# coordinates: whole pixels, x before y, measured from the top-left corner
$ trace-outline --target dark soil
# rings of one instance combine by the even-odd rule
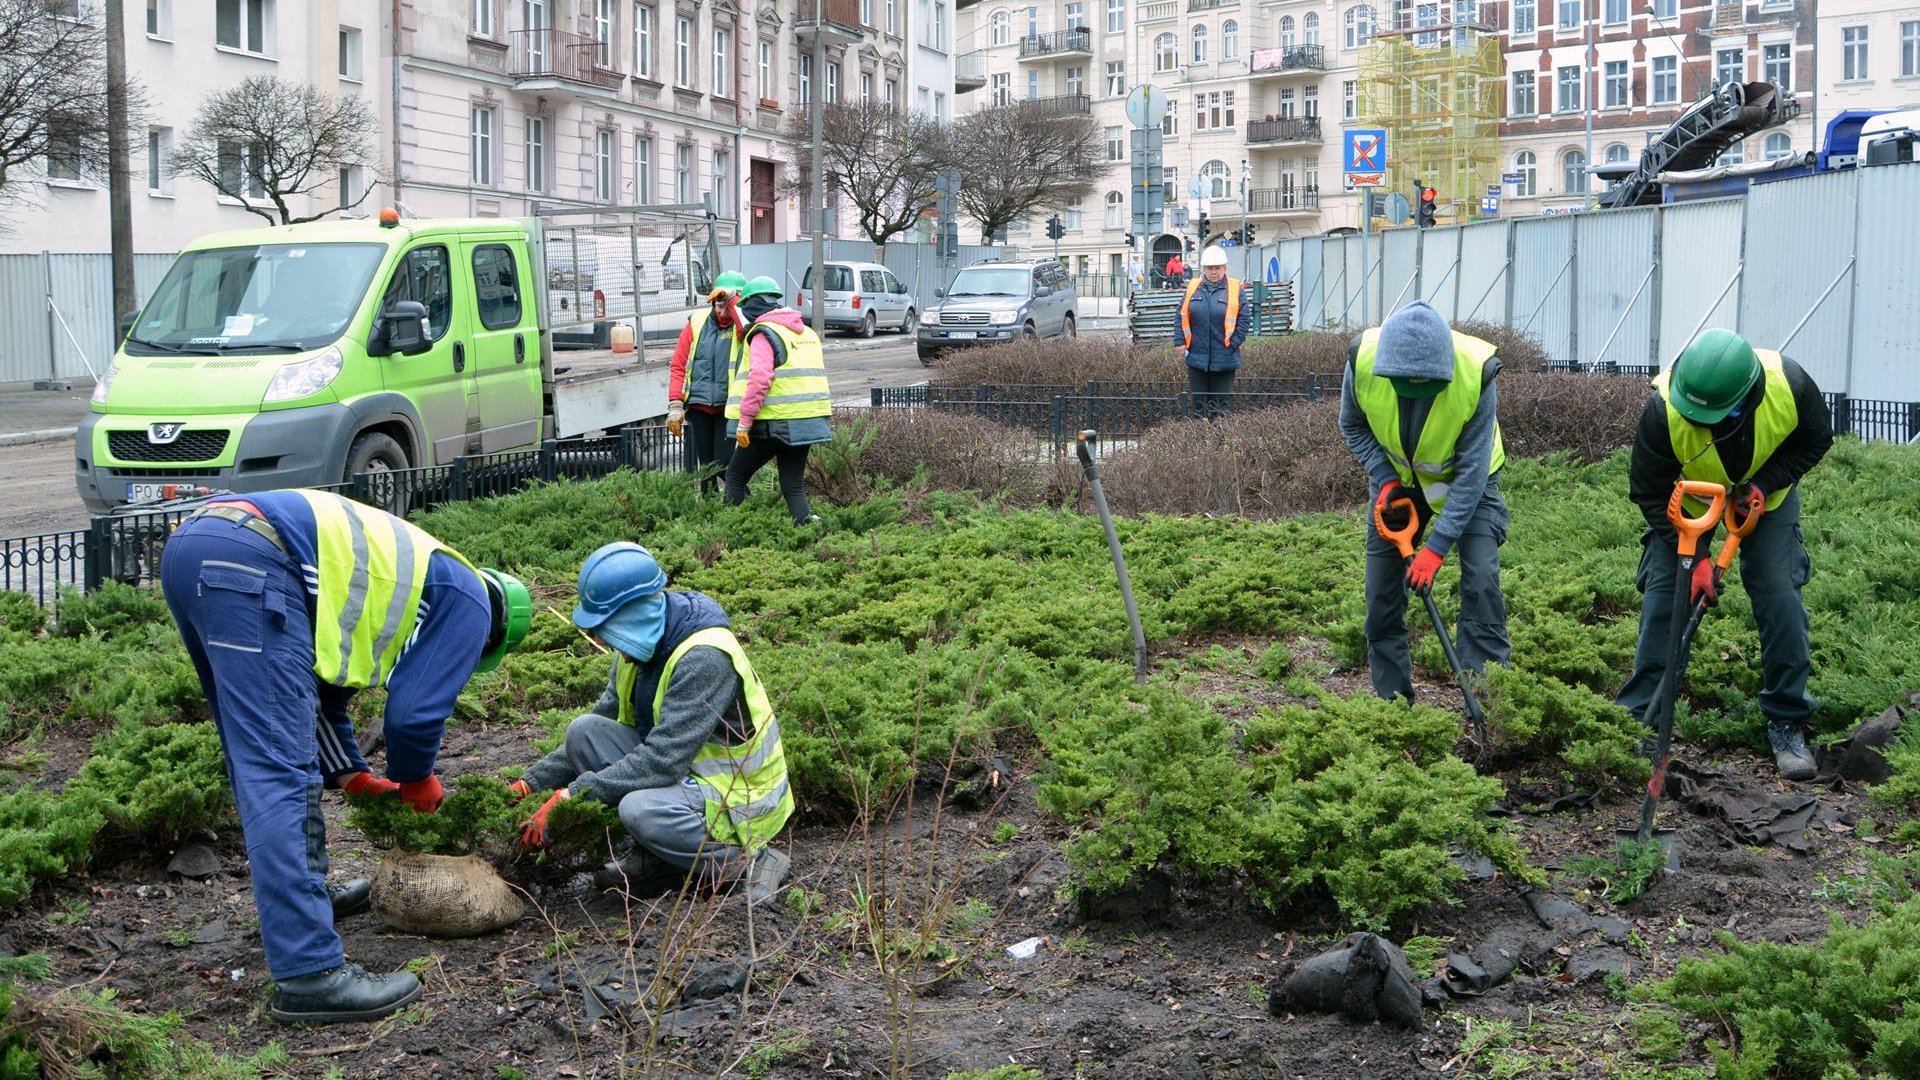
[[[1553,1076],[1598,1077],[1640,1066],[1629,1010],[1604,977],[1576,978],[1586,961],[1625,956],[1632,981],[1669,973],[1680,958],[1711,951],[1713,930],[1775,941],[1814,941],[1824,935],[1833,882],[1859,876],[1868,844],[1848,828],[1810,832],[1811,854],[1743,844],[1727,824],[1666,802],[1660,823],[1678,827],[1681,869],[1620,909],[1601,899],[1602,884],[1556,871],[1553,886],[1587,910],[1631,921],[1617,945],[1594,933],[1570,938],[1485,996],[1427,1008],[1418,1033],[1321,1015],[1270,1016],[1268,987],[1342,935],[1323,908],[1264,914],[1230,882],[1166,882],[1083,908],[1070,897],[1065,830],[1033,805],[1034,761],[999,762],[1005,773],[976,772],[962,782],[976,797],[945,807],[934,785],[871,829],[809,825],[790,834],[793,871],[780,898],[750,910],[743,897],[631,900],[569,885],[531,884],[529,914],[508,931],[472,940],[431,940],[389,931],[371,914],[342,922],[348,956],[378,971],[414,962],[428,987],[423,1003],[382,1024],[287,1029],[265,1016],[268,983],[237,829],[217,839],[221,873],[199,882],[167,874],[167,851],[134,856],[39,891],[0,926],[0,945],[52,953],[59,984],[112,988],[124,1007],[180,1013],[193,1036],[247,1054],[276,1040],[297,1058],[291,1075],[362,1077],[613,1077],[617,1076],[930,1077],[1018,1062],[1048,1078]],[[1513,813],[1522,844],[1554,871],[1579,855],[1610,857],[1616,829],[1637,821],[1638,792],[1614,792],[1588,812]],[[1465,953],[1502,930],[1541,929],[1520,891],[1505,878],[1469,882],[1455,906],[1431,910],[1389,936],[1435,935]],[[446,777],[528,761],[534,755],[527,728],[451,727],[439,766]],[[1679,761],[1718,770],[1722,786],[1815,795],[1850,823],[1861,792],[1779,782],[1769,763],[1743,753],[1701,759],[1682,745]],[[1195,670],[1183,686],[1238,718],[1257,705],[1296,700],[1263,680]],[[341,822],[342,805],[328,796],[335,878],[370,874],[378,855]],[[690,986],[756,954],[745,989],[700,1002]],[[1555,797],[1553,785],[1512,776],[1515,804]],[[1711,1062],[1703,1043],[1727,1032],[1693,1028],[1685,1065]],[[590,1022],[580,982],[596,985],[614,1014]],[[1489,1024],[1510,1025],[1510,1035],[1476,1046],[1467,1033]],[[1041,937],[1032,960],[1009,957],[1007,946]],[[1364,689],[1364,675],[1332,674],[1344,694]],[[1428,701],[1455,701],[1447,685],[1422,684]]]

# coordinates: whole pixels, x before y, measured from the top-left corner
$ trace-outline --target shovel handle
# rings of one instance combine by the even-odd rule
[[[1097,430],[1082,430],[1076,434],[1076,451],[1084,469],[1091,470],[1093,467],[1092,448],[1097,439]]]
[[[1727,495],[1725,488],[1711,482],[1683,480],[1677,482],[1669,501],[1667,515],[1678,534],[1677,554],[1688,559],[1697,553],[1700,539],[1710,534],[1718,523],[1725,508]],[[1689,517],[1685,512],[1684,501],[1688,497],[1708,502],[1707,510],[1695,517]]]
[[[1385,520],[1385,508],[1376,503],[1374,513],[1376,529],[1383,538],[1394,544],[1403,558],[1411,558],[1415,555],[1413,542],[1418,533],[1420,523],[1416,504],[1411,497],[1399,497],[1389,500],[1387,507],[1406,509],[1408,523],[1399,531],[1390,529]]]

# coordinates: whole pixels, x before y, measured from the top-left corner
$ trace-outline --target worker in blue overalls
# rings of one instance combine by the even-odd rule
[[[243,828],[262,939],[275,989],[269,1012],[280,1021],[318,1023],[378,1019],[420,998],[420,981],[405,970],[377,976],[347,961],[333,922],[337,908],[367,904],[364,885],[345,897],[328,892],[322,784],[352,792],[391,793],[421,812],[433,813],[444,795],[434,769],[446,720],[471,674],[490,670],[527,635],[533,605],[524,584],[503,572],[479,569],[426,532],[392,515],[322,491],[286,490],[220,497],[190,515],[168,541],[161,565],[161,586],[215,718]],[[383,686],[388,692],[384,713],[388,780],[372,777],[353,737],[346,703],[358,689]]]

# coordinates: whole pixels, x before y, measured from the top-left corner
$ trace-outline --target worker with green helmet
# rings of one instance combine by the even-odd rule
[[[680,333],[669,369],[667,426],[670,433],[683,439],[684,465],[690,473],[715,463],[723,475],[734,451],[723,416],[734,359],[739,340],[735,332],[735,299],[747,282],[739,272],[727,271],[717,276],[706,307],[693,313]],[[702,492],[710,495],[718,489],[719,475],[702,480]]]
[[[770,277],[756,277],[740,291],[736,328],[741,341],[734,363],[725,413],[737,445],[726,475],[726,502],[735,505],[746,499],[750,478],[770,460],[777,464],[780,488],[795,524],[804,525],[814,520],[804,489],[804,472],[810,445],[829,441],[831,401],[821,341],[796,309],[782,305],[782,287]]]
[[[1790,780],[1810,780],[1818,769],[1804,732],[1817,706],[1806,690],[1811,670],[1808,619],[1801,595],[1811,567],[1801,534],[1798,483],[1825,455],[1833,441],[1829,412],[1821,389],[1798,364],[1771,350],[1756,349],[1734,332],[1715,328],[1702,333],[1653,384],[1655,391],[1641,417],[1631,457],[1630,495],[1647,520],[1637,581],[1644,599],[1633,671],[1616,699],[1644,723],[1668,665],[1677,583],[1677,539],[1666,512],[1677,480],[1708,481],[1730,489],[1730,513],[1763,515],[1739,549],[1741,580],[1752,604],[1761,644],[1762,687],[1758,700],[1780,776]],[[1716,601],[1719,583],[1709,560],[1702,558],[1690,583],[1688,604]]]
[[[346,960],[333,920],[367,904],[364,883],[329,891],[320,797],[323,786],[396,797],[420,812],[433,813],[444,796],[435,768],[445,723],[471,674],[491,670],[524,638],[531,622],[532,598],[517,578],[478,567],[431,535],[399,518],[332,493],[295,489],[221,496],[197,509],[170,536],[161,566],[161,589],[198,676],[219,734],[244,836],[260,935],[275,988],[268,1012],[281,1021],[319,1023],[378,1019],[420,997],[420,980],[405,970],[377,976]],[[356,690],[383,687],[388,779],[373,778],[353,737],[346,705]]]

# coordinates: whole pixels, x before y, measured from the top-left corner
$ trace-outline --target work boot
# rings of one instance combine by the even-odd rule
[[[1774,755],[1777,768],[1781,777],[1790,781],[1804,781],[1813,779],[1818,770],[1816,757],[1806,742],[1803,730],[1799,725],[1780,721],[1769,721],[1767,727],[1769,743]]]
[[[771,900],[780,887],[790,867],[790,858],[785,854],[770,847],[761,851],[755,858],[748,876],[749,898],[752,903],[764,903]]]
[[[369,880],[362,878],[329,885],[328,892],[332,907],[333,917],[337,920],[365,913],[371,909],[371,884]]]
[[[597,890],[620,889],[635,897],[654,897],[679,889],[685,882],[688,872],[660,858],[647,849],[636,846],[631,852],[615,862],[609,862],[593,875],[593,885]]]
[[[391,1015],[422,997],[421,985],[416,975],[403,971],[374,976],[351,962],[327,970],[277,982],[270,1006],[270,1015],[281,1022],[317,1024],[376,1020]]]

